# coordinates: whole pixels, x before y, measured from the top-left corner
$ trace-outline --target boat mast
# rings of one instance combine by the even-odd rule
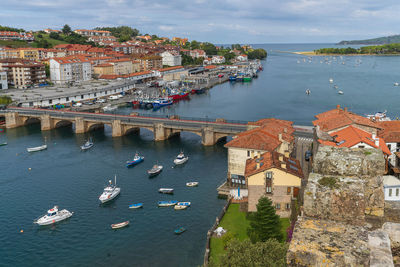
[[[116,185],[116,173],[115,175],[115,187]]]

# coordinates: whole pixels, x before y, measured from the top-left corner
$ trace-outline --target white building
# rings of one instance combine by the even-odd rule
[[[0,71],[0,90],[3,89],[8,89],[7,74],[6,72],[2,71]]]
[[[166,51],[160,54],[162,58],[162,65],[171,66],[180,66],[182,61],[182,58],[180,54],[168,51]]]
[[[214,55],[213,57],[212,55],[212,63],[215,64],[221,64],[225,63],[225,57],[223,56]]]
[[[400,201],[400,180],[394,176],[388,175],[384,176],[383,175],[384,192],[384,196],[386,201]]]
[[[237,55],[236,60],[239,61],[243,62],[248,61],[248,56],[244,54],[238,56]]]
[[[91,80],[92,76],[92,72],[91,65],[90,61],[86,60],[82,58],[74,57],[65,57],[63,58],[56,58],[50,59],[50,78],[52,82],[59,84],[70,82],[75,82],[86,81]]]

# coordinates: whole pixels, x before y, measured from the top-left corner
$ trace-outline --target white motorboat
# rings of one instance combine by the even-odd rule
[[[342,91],[338,91],[338,94],[343,95],[345,93]]]
[[[396,82],[395,81],[394,86],[399,86],[399,84],[400,83]]]
[[[27,151],[30,152],[35,152],[45,150],[47,149],[47,145],[46,144],[41,146],[35,147],[27,148]]]
[[[190,187],[194,187],[198,186],[199,182],[189,182],[185,184],[187,185],[185,186]]]
[[[103,107],[103,111],[108,112],[109,112],[113,111],[117,109],[117,106],[113,106],[110,104],[107,105]]]
[[[176,210],[180,210],[188,208],[191,204],[191,202],[179,202],[175,205],[174,209]]]
[[[120,188],[118,187],[116,187],[116,175],[115,177],[115,181],[113,186],[111,180],[109,180],[109,184],[106,188],[105,186],[103,193],[100,195],[99,199],[101,203],[105,203],[112,200],[113,199],[118,196],[120,192]]]
[[[174,189],[172,188],[160,188],[159,191],[159,193],[168,194],[172,194],[174,193]]]
[[[329,80],[330,83],[333,83],[333,79],[331,77]]]
[[[64,220],[72,216],[73,214],[74,213],[69,211],[65,209],[64,209],[60,211],[58,210],[58,206],[54,206],[52,209],[48,210],[47,214],[35,220],[34,223],[38,224],[39,225],[48,225],[56,223]]]
[[[175,158],[174,163],[174,164],[179,165],[186,163],[188,161],[189,157],[185,156],[183,152],[182,152]]]
[[[157,164],[155,165],[149,170],[147,172],[150,177],[156,176],[157,175],[162,171],[163,167],[164,166],[158,165]]]
[[[94,144],[90,139],[86,141],[85,144],[80,147],[82,151],[83,150],[87,150],[91,148],[91,146],[92,148]]]

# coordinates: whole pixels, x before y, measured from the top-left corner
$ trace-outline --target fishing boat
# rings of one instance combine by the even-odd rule
[[[64,220],[67,219],[73,215],[73,212],[67,211],[69,210],[64,209],[60,211],[58,210],[58,206],[54,206],[53,208],[48,210],[46,215],[43,216],[35,220],[34,221],[35,224],[42,225],[48,225],[56,223]]]
[[[229,80],[232,81],[236,81],[237,78],[236,75],[231,75],[230,77],[229,75]]]
[[[185,186],[190,187],[194,187],[198,186],[199,182],[189,182],[185,184],[187,185]]]
[[[189,157],[185,156],[183,152],[179,152],[181,153],[174,159],[174,164],[179,165],[186,163],[188,161]]]
[[[135,209],[142,208],[143,207],[143,203],[137,203],[129,205],[129,209]]]
[[[175,230],[174,229],[174,233],[178,235],[181,234],[187,230],[183,227],[181,227],[179,228]]]
[[[101,203],[105,203],[112,200],[119,195],[119,194],[121,190],[119,187],[116,187],[116,175],[115,177],[115,181],[113,186],[111,180],[109,180],[109,184],[106,188],[105,186],[103,193],[100,195],[99,199]]]
[[[179,93],[170,95],[174,101],[179,100],[185,99],[189,97],[189,93],[186,93],[183,92]]]
[[[251,82],[252,81],[252,77],[250,76],[244,76],[243,78],[243,82]]]
[[[168,194],[173,194],[174,190],[173,188],[161,188],[157,191],[159,191],[159,193]]]
[[[94,144],[90,139],[88,140],[80,147],[82,151],[83,150],[84,151],[90,149],[92,147],[93,147]]]
[[[137,152],[132,160],[126,162],[126,167],[128,167],[128,168],[136,165],[144,160],[144,157],[143,156],[139,156],[139,155]]]
[[[47,145],[46,144],[41,146],[35,147],[27,148],[27,151],[30,152],[35,152],[45,150],[47,149]]]
[[[163,98],[155,100],[153,102],[153,108],[160,108],[165,106],[172,105],[173,103],[173,99],[171,98]]]
[[[172,200],[170,201],[159,201],[158,204],[159,207],[164,207],[173,206],[177,204],[178,202],[179,201]]]
[[[111,224],[111,228],[114,229],[119,229],[125,227],[129,225],[129,221],[124,221],[126,222],[123,222],[115,224]]]
[[[4,143],[0,143],[0,146],[4,146],[8,144],[7,142],[2,142]]]
[[[197,89],[192,89],[192,94],[201,94],[205,93],[205,88],[195,88]]]
[[[147,171],[147,172],[150,177],[158,175],[162,170],[163,168],[163,166],[155,164],[151,169]]]

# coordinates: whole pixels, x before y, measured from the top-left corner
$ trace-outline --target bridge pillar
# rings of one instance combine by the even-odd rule
[[[205,146],[210,146],[215,145],[216,141],[215,134],[213,130],[214,129],[210,127],[206,127],[202,129],[202,144]]]
[[[123,131],[123,127],[120,120],[113,120],[112,123],[112,137],[119,137],[123,135],[124,134]]]
[[[5,114],[6,124],[6,128],[14,128],[19,127],[24,125],[23,120],[16,111],[11,113],[7,113]]]
[[[47,114],[45,114],[40,116],[41,124],[41,129],[42,131],[51,130],[55,128],[53,119]]]
[[[159,141],[166,140],[168,137],[166,131],[166,130],[163,124],[159,123],[158,123],[154,125],[154,139],[155,141]]]
[[[75,120],[75,133],[79,134],[84,133],[88,132],[87,131],[87,127],[86,123],[82,117],[76,117]]]

